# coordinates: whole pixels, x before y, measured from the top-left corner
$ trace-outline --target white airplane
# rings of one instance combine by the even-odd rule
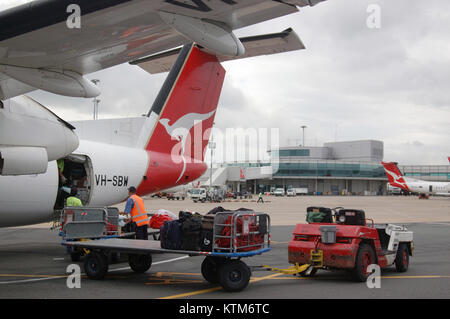
[[[0,175],[45,174],[49,162],[70,154],[77,148],[79,142],[73,128],[35,101],[19,96],[38,89],[66,96],[91,98],[100,94],[100,90],[85,75],[123,63],[133,61],[194,42],[218,56],[220,61],[271,53],[282,52],[286,44],[283,38],[278,38],[278,46],[269,41],[272,52],[262,45],[254,45],[259,40],[268,40],[263,37],[239,39],[234,35],[234,30],[275,18],[298,12],[298,7],[312,6],[326,0],[247,0],[243,1],[225,0],[104,0],[100,1],[84,0],[29,0],[24,4],[0,11]],[[147,68],[148,73],[168,72],[172,66],[173,59],[161,57],[159,63]]]
[[[207,166],[204,162],[204,157],[214,119],[225,74],[224,70],[220,63],[225,58],[211,54],[199,46],[191,43],[183,47],[134,62],[145,70],[154,70],[170,60],[176,59],[147,116],[132,118],[74,122],[80,141],[77,149],[66,156],[61,157],[65,162],[63,175],[70,182],[70,186],[77,186],[80,198],[85,206],[107,206],[119,203],[128,197],[128,187],[136,185],[139,196],[190,183],[199,178],[206,170]],[[48,163],[45,173],[41,174],[14,176],[0,176],[0,227],[16,226],[48,221],[55,210],[63,207],[65,197],[61,190],[64,179],[58,173],[57,163],[53,160]],[[256,50],[251,54],[257,55],[295,50],[305,48],[291,29],[280,33],[243,39],[243,43]]]
[[[397,166],[397,163],[393,162],[381,162],[384,168],[390,185],[394,187],[400,188],[409,192],[426,195],[446,196],[450,196],[450,182],[437,182],[425,181],[403,176]]]

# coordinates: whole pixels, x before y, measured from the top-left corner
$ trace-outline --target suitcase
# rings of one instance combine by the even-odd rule
[[[161,248],[177,250],[181,249],[183,245],[183,242],[181,234],[181,226],[178,220],[174,220],[172,221],[165,221],[163,225],[160,230],[161,238]]]
[[[198,214],[194,214],[181,221],[181,230],[183,234],[186,233],[198,231],[199,233],[202,228],[202,216]]]
[[[202,221],[202,230],[211,230],[213,229],[214,221],[215,216],[213,215],[205,215],[207,216],[203,216]]]
[[[211,210],[206,214],[210,215],[214,215],[218,212],[222,212],[226,211],[223,207],[219,206],[217,207],[216,207]]]
[[[197,231],[187,232],[183,232],[183,241],[182,248],[183,250],[194,251],[200,251],[200,239],[201,229]]]

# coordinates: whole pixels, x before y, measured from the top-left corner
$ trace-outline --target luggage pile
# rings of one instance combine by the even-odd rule
[[[246,215],[236,215],[237,211],[241,212],[244,211],[253,212],[253,210],[242,208],[235,211],[230,211],[218,206],[205,215],[190,212],[180,211],[177,220],[165,221],[160,230],[161,248],[174,250],[201,251],[210,252],[213,250],[214,238],[214,231],[216,236],[215,243],[215,248],[220,251],[230,251],[234,250],[240,252],[261,249],[264,245],[264,236],[267,232],[267,222],[265,218],[260,218],[256,216]],[[216,225],[213,224],[216,218]]]

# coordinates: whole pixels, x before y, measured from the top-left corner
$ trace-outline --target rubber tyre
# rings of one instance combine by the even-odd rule
[[[92,252],[85,256],[84,269],[87,276],[91,279],[95,280],[99,280],[103,279],[108,271],[108,261],[107,257],[102,253]]]
[[[109,254],[109,259],[111,263],[117,263],[120,259],[120,253],[114,252],[113,252]]]
[[[152,258],[150,254],[130,254],[129,253],[128,258],[129,265],[134,272],[139,273],[143,273],[150,269],[150,268],[152,264]]]
[[[205,280],[211,283],[216,284],[220,282],[219,269],[221,265],[221,263],[217,258],[207,257],[203,260],[201,267],[201,272]]]
[[[405,272],[408,270],[409,262],[409,252],[408,245],[404,243],[400,243],[397,253],[395,261],[395,265],[397,272]]]
[[[80,261],[81,255],[81,253],[77,251],[72,252],[70,253],[71,259],[72,262],[76,262]]]
[[[356,258],[354,270],[353,268],[352,272],[352,276],[355,281],[361,282],[365,282],[370,274],[371,273],[367,273],[367,267],[371,264],[375,264],[376,262],[375,253],[373,249],[370,245],[366,244],[361,244],[358,251]]]
[[[239,260],[230,260],[221,265],[219,272],[220,284],[226,291],[231,292],[237,292],[241,291],[247,287],[251,276],[251,272],[248,266],[243,262]]]

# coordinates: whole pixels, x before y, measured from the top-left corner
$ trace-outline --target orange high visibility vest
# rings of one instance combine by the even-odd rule
[[[149,219],[146,213],[144,205],[144,202],[142,198],[136,195],[133,195],[129,197],[133,200],[134,204],[134,205],[130,213],[131,215],[132,221],[136,223],[138,227],[148,224]]]

